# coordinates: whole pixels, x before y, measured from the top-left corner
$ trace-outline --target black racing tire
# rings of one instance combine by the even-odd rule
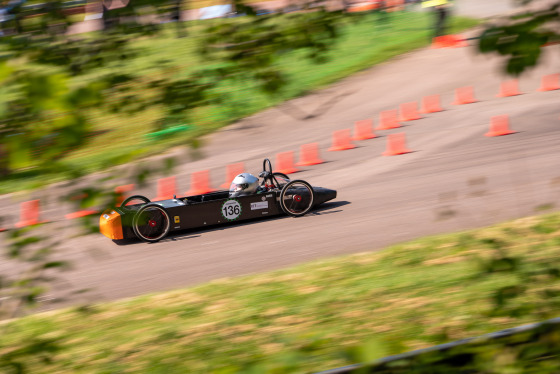
[[[279,184],[278,188],[283,188],[284,184],[280,184],[282,183],[279,181],[278,182],[278,177],[284,179],[288,181],[290,181],[290,180],[289,176],[283,173],[279,172],[274,172],[273,175],[275,177]]]
[[[287,214],[294,217],[299,217],[304,215],[310,211],[313,206],[315,195],[312,186],[308,183],[302,180],[292,180],[283,187],[279,197],[281,209]]]
[[[136,236],[141,240],[153,243],[163,239],[169,232],[171,225],[170,217],[166,210],[161,205],[154,203],[150,203],[141,207],[135,215],[133,219],[133,230]]]
[[[149,203],[152,201],[146,197],[142,195],[134,195],[127,198],[121,203],[120,207],[122,208],[126,207],[126,204],[134,200],[141,200],[145,202],[145,203]]]

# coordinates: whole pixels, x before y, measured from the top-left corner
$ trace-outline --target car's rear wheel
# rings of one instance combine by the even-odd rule
[[[140,208],[134,217],[133,222],[133,230],[136,236],[140,239],[147,242],[157,242],[166,236],[170,229],[170,217],[166,210],[161,205],[150,203]]]
[[[314,192],[312,186],[308,183],[302,180],[294,180],[286,184],[283,188],[280,194],[280,205],[282,210],[287,214],[291,216],[297,217],[305,215],[312,207],[314,202]]]

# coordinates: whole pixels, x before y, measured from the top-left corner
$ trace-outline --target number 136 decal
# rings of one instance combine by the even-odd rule
[[[241,206],[237,200],[231,199],[232,200],[227,200],[222,206],[221,208],[221,212],[224,218],[228,220],[234,220],[238,218],[241,213]]]

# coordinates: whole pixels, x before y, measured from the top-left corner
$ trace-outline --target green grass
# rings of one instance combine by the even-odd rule
[[[544,319],[543,314],[531,314],[519,317],[492,315],[491,296],[496,289],[516,283],[513,273],[495,270],[492,274],[482,265],[502,251],[513,257],[523,258],[523,267],[532,270],[558,264],[560,243],[560,212],[542,216],[526,218],[482,229],[425,238],[393,246],[379,252],[369,252],[315,262],[279,271],[243,277],[219,280],[197,287],[150,295],[78,309],[71,309],[30,316],[7,323],[0,344],[0,355],[14,350],[34,337],[58,339],[63,349],[55,355],[53,364],[39,363],[36,357],[30,359],[33,373],[234,373],[248,365],[265,362],[268,369],[288,365],[290,373],[319,371],[352,363],[352,347],[368,344],[382,347],[375,350],[378,357],[490,332]],[[539,280],[525,285],[529,290],[516,302],[527,305],[539,300],[539,292],[546,288],[558,288],[558,281],[539,276]],[[554,315],[558,310],[541,308],[540,312]]]
[[[135,158],[159,153],[175,145],[184,145],[202,134],[206,134],[242,118],[292,98],[297,97],[318,89],[354,73],[407,52],[427,45],[432,21],[431,14],[412,12],[391,13],[389,24],[379,24],[375,14],[368,15],[359,21],[350,21],[341,29],[341,37],[337,40],[329,54],[328,63],[315,64],[306,59],[302,52],[288,53],[278,61],[290,82],[281,94],[272,99],[258,90],[255,82],[250,80],[238,85],[224,84],[214,90],[215,96],[224,98],[223,103],[198,108],[192,111],[190,124],[193,130],[156,142],[147,140],[145,134],[154,131],[154,122],[161,114],[161,108],[155,107],[130,115],[109,113],[99,110],[91,112],[90,117],[94,131],[101,135],[94,136],[84,148],[69,154],[62,160],[62,164],[86,173],[97,171],[130,160],[126,156],[132,152]],[[108,70],[146,75],[165,74],[175,77],[186,77],[191,72],[210,63],[201,59],[196,52],[202,31],[209,23],[193,22],[187,24],[190,36],[176,40],[173,25],[158,37],[139,39],[132,44],[139,52],[139,56],[126,66],[116,65],[107,67]],[[0,194],[36,187],[66,179],[68,176],[56,170],[47,173],[43,170],[27,170],[15,174],[0,183]],[[453,18],[451,32],[456,32],[476,25],[478,21],[462,18]],[[139,85],[133,88],[136,93],[148,96],[155,94],[149,89]],[[170,68],[162,72],[162,61],[167,61]],[[94,75],[80,78],[80,81],[94,79]]]

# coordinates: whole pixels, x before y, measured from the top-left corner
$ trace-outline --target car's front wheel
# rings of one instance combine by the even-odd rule
[[[287,214],[294,217],[304,216],[312,207],[314,202],[314,192],[312,186],[308,183],[302,180],[294,180],[287,183],[282,189],[280,196],[280,205],[282,210]]]
[[[147,242],[157,242],[166,236],[170,229],[170,217],[166,210],[158,204],[150,203],[140,208],[133,218],[133,230],[136,236],[140,239]]]

